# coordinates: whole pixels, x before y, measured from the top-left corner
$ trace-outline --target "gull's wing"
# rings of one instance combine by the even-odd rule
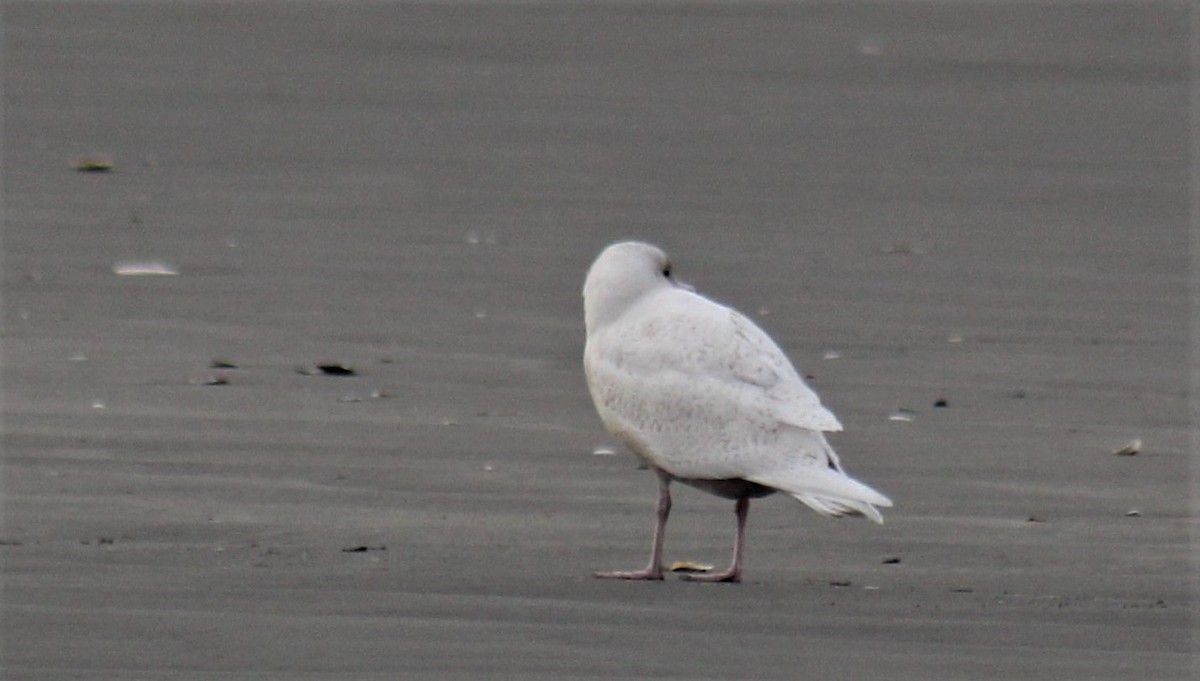
[[[727,348],[732,354],[730,363],[732,374],[741,380],[762,388],[765,407],[783,423],[812,430],[835,432],[843,429],[836,416],[822,405],[817,394],[806,385],[784,353],[763,330],[735,310],[726,308],[729,321],[722,323],[718,317],[710,332],[723,336],[728,334],[722,327],[727,326],[735,341]]]
[[[737,312],[684,289],[670,288],[647,296],[614,322],[588,336],[584,365],[597,409],[610,430],[646,460],[680,477],[742,477],[759,468],[763,457],[799,455],[774,449],[782,431],[792,427],[813,431],[842,430],[837,418],[820,404],[818,396],[806,386],[781,350],[763,331]]]
[[[620,365],[623,370],[645,376],[671,376],[671,389],[686,392],[702,391],[719,395],[753,416],[815,431],[842,431],[842,425],[803,381],[784,353],[764,331],[737,311],[682,288],[671,288],[648,296],[604,332],[598,349]]]

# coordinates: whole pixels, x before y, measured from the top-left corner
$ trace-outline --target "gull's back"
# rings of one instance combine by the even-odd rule
[[[588,333],[584,356],[586,378],[598,411],[607,428],[646,463],[682,480],[745,479],[790,493],[822,513],[860,512],[879,520],[877,512],[867,504],[890,505],[886,497],[842,474],[839,460],[821,432],[842,430],[839,422],[801,378],[783,352],[765,332],[741,314],[677,284],[671,277],[669,263],[661,250],[645,244],[628,243],[611,246],[597,259],[585,282],[585,313]]]

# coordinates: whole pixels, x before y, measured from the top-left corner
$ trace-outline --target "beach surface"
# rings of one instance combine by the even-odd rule
[[[1189,3],[378,3],[198,2],[7,2],[3,4],[3,510],[1,536],[4,677],[8,679],[1007,679],[1196,679],[1195,453],[1190,438],[1188,87]],[[599,582],[592,570],[640,567],[649,549],[656,481],[604,433],[583,384],[581,287],[587,266],[605,244],[625,237],[657,242],[671,254],[678,277],[755,318],[790,355],[846,429],[830,438],[848,471],[894,499],[884,524],[822,518],[781,495],[751,504],[744,584]],[[725,565],[733,538],[733,504],[678,485],[665,558]]]

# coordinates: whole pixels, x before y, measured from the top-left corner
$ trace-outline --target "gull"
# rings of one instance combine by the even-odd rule
[[[706,298],[675,279],[667,254],[653,244],[631,241],[612,244],[603,250],[588,270],[583,290],[586,333],[584,365],[588,388],[605,428],[657,474],[659,494],[650,563],[642,570],[594,573],[600,579],[663,580],[662,549],[671,505],[670,482],[677,481],[735,502],[736,530],[731,566],[723,572],[683,576],[696,581],[737,582],[741,580],[745,527],[750,500],[783,491],[825,516],[861,515],[881,524],[883,519],[876,507],[893,506],[886,496],[847,475],[823,433],[843,430],[841,424],[804,382],[782,350],[759,327],[739,312]]]

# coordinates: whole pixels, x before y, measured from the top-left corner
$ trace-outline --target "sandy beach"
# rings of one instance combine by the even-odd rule
[[[1189,441],[1189,228],[1187,3],[648,3],[16,2],[3,3],[3,512],[0,539],[5,679],[1046,679],[1197,679],[1195,454]],[[592,570],[638,567],[649,549],[656,481],[608,438],[593,410],[582,375],[582,282],[589,263],[606,243],[631,236],[664,246],[679,278],[753,316],[785,349],[846,428],[830,439],[849,471],[892,497],[884,525],[824,518],[781,496],[753,503],[742,585],[595,581]],[[733,534],[732,503],[680,487],[666,542],[666,559],[725,564]],[[127,263],[156,263],[165,275],[118,274]]]

